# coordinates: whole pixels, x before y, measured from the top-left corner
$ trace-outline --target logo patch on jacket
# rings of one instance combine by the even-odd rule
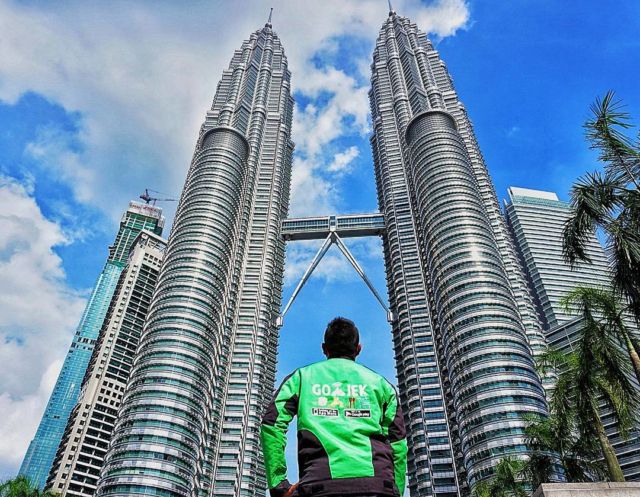
[[[367,409],[345,409],[344,414],[345,412],[345,417],[358,418],[370,418],[371,416],[371,411]]]
[[[314,416],[339,416],[341,411],[346,408],[352,412],[349,414],[344,413],[344,417],[359,418],[370,418],[372,413],[368,410],[371,406],[368,394],[368,391],[371,387],[365,384],[353,384],[338,382],[331,383],[317,383],[312,385],[311,389],[311,393],[315,398],[313,402],[316,406],[312,412]]]
[[[340,397],[344,396],[357,397],[362,397],[367,396],[367,384],[343,384],[339,382],[336,382],[331,384],[313,384],[311,390],[312,394],[316,396],[327,396]]]
[[[312,408],[312,414],[315,416],[334,417],[338,417],[339,413],[337,409],[325,408],[314,408],[316,407]]]

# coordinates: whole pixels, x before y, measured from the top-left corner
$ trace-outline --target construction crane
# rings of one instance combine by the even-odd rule
[[[171,198],[164,198],[152,197],[150,193],[159,194],[164,194],[161,192],[149,189],[145,189],[144,193],[139,196],[147,205],[152,204],[154,207],[157,201],[177,201],[177,199]]]

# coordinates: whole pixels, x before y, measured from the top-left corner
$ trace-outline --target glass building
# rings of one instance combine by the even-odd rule
[[[372,145],[379,206],[387,224],[383,240],[390,307],[397,319],[392,325],[399,389],[408,429],[409,455],[409,488],[412,496],[456,496],[468,494],[476,483],[491,476],[497,463],[505,456],[524,458],[527,454],[524,433],[526,415],[547,413],[544,391],[534,367],[533,354],[544,348],[544,337],[526,281],[510,238],[485,164],[464,106],[459,100],[444,62],[425,34],[414,23],[391,10],[379,33],[373,56],[370,101],[373,125]]]
[[[166,244],[164,240],[154,233],[144,230],[137,237],[130,252],[127,265],[121,274],[84,378],[79,399],[70,416],[47,482],[47,488],[67,496],[89,497],[94,494],[98,478],[111,437],[117,414],[127,382],[146,316],[156,283]]]
[[[594,234],[589,238],[585,248],[591,263],[581,263],[572,268],[564,260],[562,248],[564,226],[570,215],[570,204],[560,200],[555,193],[514,187],[509,187],[508,199],[505,203],[505,212],[509,227],[515,240],[544,325],[549,346],[570,353],[579,337],[583,320],[566,312],[560,302],[565,295],[578,286],[608,287],[610,283],[610,270],[607,256]],[[640,481],[640,430],[632,430],[629,439],[623,439],[611,414],[603,407],[601,417],[607,433],[615,450],[626,479],[630,481]],[[629,326],[636,326],[630,318]],[[640,397],[640,386],[637,393]]]
[[[610,285],[608,260],[595,235],[591,236],[585,247],[586,253],[591,260],[591,264],[579,264],[573,269],[565,262],[562,251],[564,223],[568,220],[570,212],[569,204],[559,200],[556,193],[513,187],[508,188],[509,199],[505,203],[505,210],[508,223],[522,259],[545,329],[549,329],[574,318],[560,306],[560,300],[570,291],[578,286],[606,286]]]
[[[71,412],[78,400],[81,385],[108,308],[122,270],[126,264],[131,245],[141,230],[146,229],[159,235],[164,225],[164,219],[160,208],[132,201],[120,221],[120,227],[114,243],[109,249],[109,256],[90,297],[77,329],[48,403],[36,433],[29,446],[19,471],[19,475],[25,475],[40,489],[44,488],[51,467]]]
[[[293,143],[290,137],[293,103],[290,93],[290,75],[282,44],[269,23],[254,33],[235,51],[228,69],[224,71],[212,103],[199,134],[139,348],[97,490],[99,496],[127,496],[140,493],[165,497],[224,496],[264,496],[266,484],[258,435],[262,409],[273,393],[278,335],[276,321],[280,311],[284,258],[284,241],[279,233],[288,209]]]

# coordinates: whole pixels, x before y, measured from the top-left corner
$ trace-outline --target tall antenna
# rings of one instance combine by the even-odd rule
[[[267,23],[266,22],[266,26],[272,27],[272,18],[273,8],[274,7],[270,8],[270,11]]]
[[[390,15],[396,14],[393,8],[391,0],[388,0],[389,14]]]

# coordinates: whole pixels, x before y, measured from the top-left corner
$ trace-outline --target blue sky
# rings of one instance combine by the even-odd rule
[[[180,192],[198,129],[222,71],[240,42],[263,24],[272,2],[275,8],[274,25],[288,53],[297,103],[293,135],[296,146],[292,193],[292,215],[374,211],[377,205],[368,137],[368,67],[375,37],[387,14],[386,2],[369,0],[194,2],[188,10],[173,2],[122,2],[113,7],[76,1],[54,4],[0,1],[0,141],[0,414],[0,478],[14,473],[35,430],[90,289],[104,261],[122,211],[146,186],[176,197]],[[395,9],[429,31],[451,73],[458,92],[470,115],[501,200],[509,185],[554,190],[564,199],[574,178],[598,166],[580,128],[595,97],[613,88],[640,123],[640,4],[634,0],[617,1],[615,8],[598,1],[498,0],[394,1]],[[390,333],[383,310],[334,248],[289,312],[281,335],[279,378],[295,367],[321,359],[320,344],[324,326],[335,314],[350,317],[360,326],[364,348],[361,361],[393,379],[394,375]],[[380,292],[386,288],[379,240],[365,240],[349,244]],[[312,243],[288,247],[286,300],[315,249]],[[169,219],[175,206],[166,204]]]

